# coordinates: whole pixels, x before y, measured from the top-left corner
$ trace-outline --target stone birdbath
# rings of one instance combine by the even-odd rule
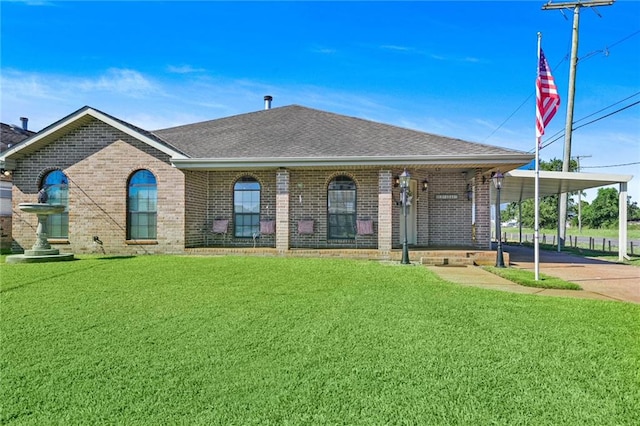
[[[51,248],[47,238],[47,220],[49,215],[62,213],[65,209],[65,205],[55,205],[43,203],[19,203],[19,209],[24,212],[36,214],[38,219],[38,223],[36,231],[37,240],[30,250],[25,250],[24,254],[7,256],[6,263],[23,263],[44,262],[72,260],[75,256],[71,253],[60,254],[59,250]]]

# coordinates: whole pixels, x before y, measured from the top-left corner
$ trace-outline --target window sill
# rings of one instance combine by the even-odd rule
[[[127,240],[126,239],[125,244],[130,245],[156,245],[158,244],[157,240]]]

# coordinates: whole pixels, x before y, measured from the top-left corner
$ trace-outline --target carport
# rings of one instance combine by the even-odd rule
[[[619,185],[619,260],[627,259],[627,185],[634,175],[567,172],[539,171],[539,192],[540,198],[545,196],[582,191],[588,189],[617,184]],[[501,203],[519,202],[535,198],[535,170],[513,170],[506,173],[502,186],[500,195]],[[491,197],[491,204],[495,206],[496,198],[496,192],[492,186]],[[557,235],[559,242],[561,236]]]

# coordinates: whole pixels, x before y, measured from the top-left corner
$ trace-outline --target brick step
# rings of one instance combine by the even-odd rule
[[[430,256],[426,257],[420,257],[420,263],[424,265],[437,266],[447,265],[456,266],[474,266],[474,259],[469,257],[464,257],[456,256],[452,257],[438,256]]]

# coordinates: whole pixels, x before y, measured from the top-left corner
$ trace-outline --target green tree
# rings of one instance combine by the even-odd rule
[[[553,228],[557,227],[558,219],[558,194],[540,198],[539,215],[539,225],[543,228]],[[534,227],[535,217],[535,200],[531,199],[522,201],[522,225],[525,227]],[[562,171],[562,160],[555,158],[547,162],[545,161],[540,161],[540,170],[551,171]],[[518,219],[519,210],[517,201],[507,205],[503,216],[505,219],[510,218]],[[567,212],[568,216],[572,216],[577,215],[577,206],[571,197],[568,197],[568,203]],[[577,162],[571,159],[570,166],[570,171],[577,171]]]
[[[618,198],[618,191],[614,188],[599,188],[596,197],[591,204],[583,210],[583,223],[592,228],[607,228],[617,226],[619,213]]]
[[[631,196],[627,197],[628,216],[628,220],[640,220],[640,207],[639,207],[637,202],[631,202]]]

